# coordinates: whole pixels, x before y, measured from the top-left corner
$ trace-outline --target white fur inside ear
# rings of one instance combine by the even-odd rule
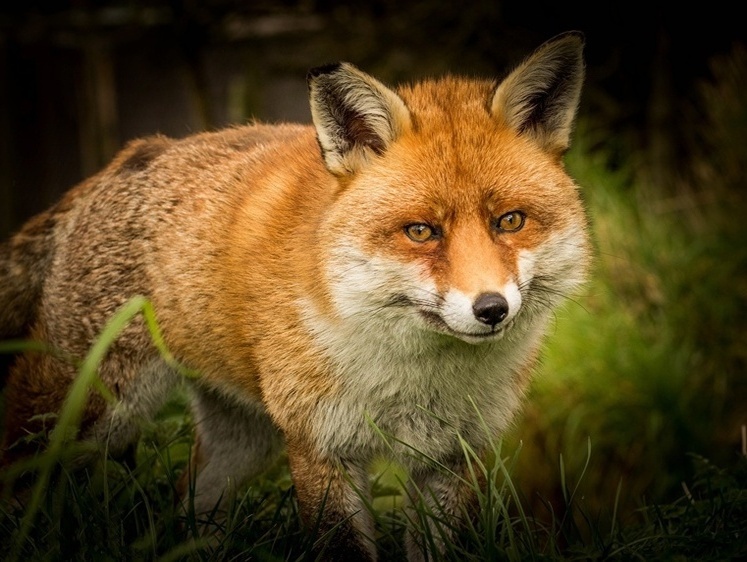
[[[566,33],[543,44],[510,74],[496,89],[491,104],[491,111],[494,116],[519,133],[529,135],[545,150],[554,154],[560,154],[568,148],[579,101],[584,77],[583,38],[579,33]]]
[[[309,76],[310,102],[312,117],[327,168],[336,175],[344,175],[354,173],[366,165],[370,158],[383,152],[411,123],[409,111],[400,97],[377,80],[347,62],[311,71]]]

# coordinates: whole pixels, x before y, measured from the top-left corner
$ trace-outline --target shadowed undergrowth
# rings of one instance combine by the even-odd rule
[[[283,458],[266,474],[250,484],[229,509],[227,519],[212,520],[210,514],[198,517],[179,506],[175,489],[178,477],[185,468],[191,444],[190,420],[184,416],[185,396],[177,393],[161,413],[156,423],[146,425],[137,450],[135,467],[100,456],[99,461],[85,470],[72,471],[56,464],[37,504],[27,501],[22,494],[0,505],[0,548],[12,560],[309,560],[310,538],[301,531],[290,478]],[[469,481],[479,496],[480,514],[460,531],[458,540],[449,543],[443,560],[616,559],[733,559],[747,554],[743,525],[747,520],[747,455],[737,455],[725,469],[701,457],[692,457],[690,476],[677,500],[663,504],[652,503],[635,511],[636,523],[625,522],[617,501],[604,515],[588,510],[580,493],[587,474],[559,474],[564,498],[552,517],[537,518],[526,509],[525,499],[517,489],[520,477],[515,470],[523,452],[495,443],[491,463],[479,464],[466,444],[465,453],[473,462],[475,473]],[[373,511],[381,560],[405,560],[402,539],[407,518],[428,545],[457,522],[441,518],[437,507],[430,509],[420,502],[414,515],[401,511],[403,474],[395,467],[381,465],[373,479]],[[582,463],[589,467],[595,454],[589,441]],[[490,483],[486,488],[475,485],[480,474]],[[206,527],[212,532],[208,537],[199,535]]]

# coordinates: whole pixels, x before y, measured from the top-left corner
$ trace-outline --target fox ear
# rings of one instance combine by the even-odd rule
[[[499,84],[494,93],[491,105],[492,114],[519,133],[531,136],[547,152],[560,156],[570,146],[570,137],[578,106],[584,75],[584,61],[583,57],[584,37],[580,32],[567,32],[547,41],[525,60]]]
[[[348,63],[340,63],[311,69],[307,77],[309,87],[311,112],[321,150],[328,170],[335,175],[353,174],[366,165],[372,156],[382,154],[386,149],[411,123],[409,111],[400,97],[377,80]]]

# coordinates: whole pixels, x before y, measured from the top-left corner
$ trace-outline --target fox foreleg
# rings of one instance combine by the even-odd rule
[[[196,435],[191,461],[191,469],[184,476],[180,483],[182,502],[188,498],[189,486],[194,485],[194,511],[198,515],[224,510],[232,501],[239,486],[266,470],[277,457],[282,448],[282,436],[262,406],[235,402],[230,398],[208,388],[194,387],[192,394],[192,404]]]
[[[314,553],[317,558],[332,562],[339,561],[374,562],[376,558],[373,517],[370,512],[370,494],[367,470],[359,465],[339,459],[324,458],[302,443],[288,440],[288,456],[302,520],[307,529],[315,535]]]
[[[476,488],[484,488],[484,475],[479,471],[472,473],[466,461],[458,461],[446,467],[414,473],[408,483],[405,510],[409,525],[405,535],[405,545],[408,562],[423,562],[427,560],[442,559],[448,554],[448,549],[469,519],[474,517],[478,503]]]

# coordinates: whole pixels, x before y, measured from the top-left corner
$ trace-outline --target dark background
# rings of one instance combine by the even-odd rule
[[[544,40],[569,28],[583,31],[587,38],[588,79],[581,110],[593,142],[622,164],[633,149],[654,174],[657,169],[676,170],[699,140],[687,127],[697,81],[708,76],[710,58],[745,40],[744,18],[724,2],[699,3],[695,8],[654,2],[598,3],[486,2],[360,0],[348,4],[329,0],[242,1],[229,0],[187,1],[114,0],[109,2],[71,0],[63,2],[6,1],[0,11],[0,237],[5,237],[31,215],[55,201],[64,190],[101,168],[127,140],[158,132],[176,137],[249,119],[310,121],[304,77],[309,66],[347,59],[390,84],[448,72],[499,77]],[[677,191],[671,174],[662,174],[659,189]]]

